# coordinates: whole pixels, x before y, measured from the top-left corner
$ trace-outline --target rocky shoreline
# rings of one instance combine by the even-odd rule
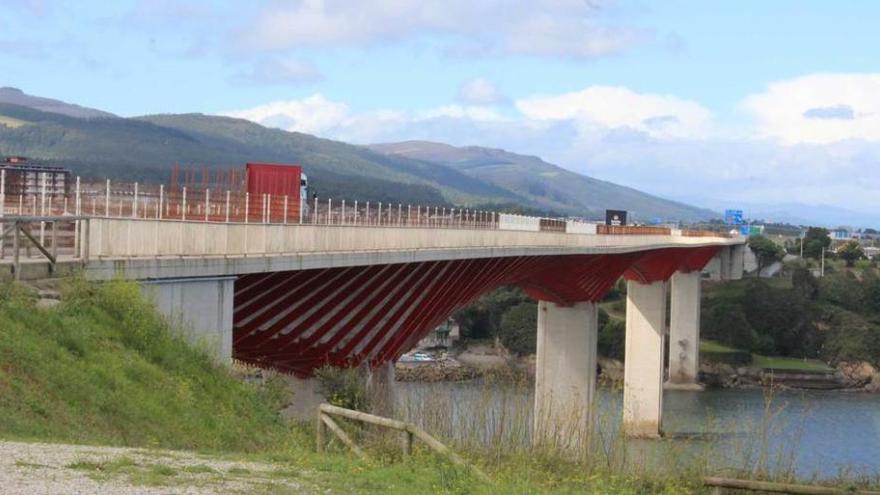
[[[707,388],[761,388],[856,391],[880,393],[880,370],[866,362],[841,363],[835,370],[810,372],[804,371],[770,370],[752,366],[734,366],[727,363],[709,363],[701,364],[700,380]],[[476,346],[457,353],[442,352],[435,355],[431,361],[417,362],[398,362],[395,369],[397,381],[410,382],[454,382],[481,379],[518,381],[535,379],[535,356],[515,356],[493,346]],[[599,372],[598,379],[600,386],[620,386],[623,381],[623,362],[599,356],[598,361]]]

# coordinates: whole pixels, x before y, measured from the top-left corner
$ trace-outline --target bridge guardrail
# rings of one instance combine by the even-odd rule
[[[129,218],[196,221],[220,223],[295,224],[466,229],[522,230],[607,235],[672,235],[672,228],[643,226],[612,226],[579,220],[525,216],[477,209],[416,205],[397,203],[342,200],[313,198],[305,202],[287,196],[253,195],[239,191],[192,188],[167,189],[162,185],[144,185],[137,183],[97,183],[83,184],[77,177],[73,192],[63,195],[48,195],[44,184],[39,194],[8,196],[0,189],[0,217],[5,215],[49,217],[63,215],[114,218]],[[690,230],[682,230],[681,235],[691,237],[730,237],[725,233]]]

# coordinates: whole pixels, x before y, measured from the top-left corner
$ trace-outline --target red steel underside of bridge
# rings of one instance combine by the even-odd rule
[[[700,271],[720,248],[711,247],[671,248],[621,254],[504,257],[364,266],[266,273],[241,276],[235,283],[233,353],[235,358],[258,366],[272,368],[302,377],[310,376],[313,370],[326,364],[337,366],[358,366],[365,362],[373,366],[398,358],[456,310],[495,288],[510,285],[519,286],[531,297],[564,305],[582,301],[598,302],[620,277],[644,283],[667,280],[675,271]]]

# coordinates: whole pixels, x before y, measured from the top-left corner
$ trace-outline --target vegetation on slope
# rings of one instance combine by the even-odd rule
[[[267,128],[241,119],[195,114],[149,116],[131,119],[113,118],[80,119],[0,102],[0,116],[30,123],[16,128],[0,126],[0,154],[22,155],[67,166],[84,177],[108,177],[112,179],[167,182],[173,165],[215,168],[238,168],[247,162],[299,163],[304,166],[318,196],[376,201],[398,201],[442,206],[450,202],[465,204],[490,201],[521,201],[516,193],[468,176],[452,168],[402,157],[389,157],[365,148],[303,134]]]
[[[0,283],[0,435],[7,437],[82,443],[246,451],[261,451],[290,437],[290,429],[276,415],[282,396],[277,386],[257,387],[240,381],[210,360],[207,354],[186,344],[181,337],[174,334],[151,306],[143,300],[136,284],[117,282],[94,286],[76,282],[66,291],[65,302],[56,309],[38,309],[29,293],[6,281]]]
[[[707,291],[703,306],[702,333],[704,337],[735,348],[759,354],[798,358],[817,358],[832,364],[847,361],[867,361],[876,365],[880,364],[880,276],[874,268],[869,267],[860,272],[842,271],[829,273],[823,278],[817,279],[806,268],[794,268],[790,279],[748,279],[720,284]]]
[[[424,141],[408,141],[404,142],[372,145],[371,148],[391,156],[404,157],[427,161],[457,169],[470,176],[517,192],[544,209],[572,212],[602,218],[606,209],[626,209],[644,222],[654,218],[693,221],[709,219],[714,216],[710,211],[650,195],[631,188],[578,174],[547,162],[536,156],[523,155],[502,150],[476,146],[456,147],[444,144]]]

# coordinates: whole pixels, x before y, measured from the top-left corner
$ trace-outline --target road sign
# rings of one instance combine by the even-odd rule
[[[743,225],[743,210],[735,210],[729,209],[725,211],[725,216],[724,220],[726,224],[737,225]]]
[[[613,226],[623,226],[627,225],[627,211],[621,210],[606,210],[606,225]]]

